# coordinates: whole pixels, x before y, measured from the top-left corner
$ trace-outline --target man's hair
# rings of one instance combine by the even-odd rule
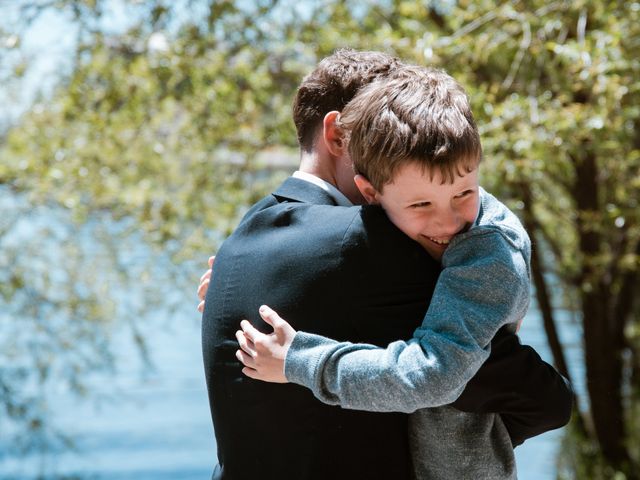
[[[340,49],[333,54],[323,59],[313,71],[304,78],[296,93],[293,103],[293,117],[297,132],[298,142],[303,150],[310,151],[313,147],[316,132],[326,114],[331,111],[341,111],[352,99],[360,89],[378,78],[385,77],[402,65],[401,61],[397,58],[381,52],[365,51],[357,51],[349,49]]]
[[[435,171],[442,172],[443,182],[452,183],[457,175],[461,175],[474,169],[481,159],[482,151],[479,135],[465,91],[455,80],[444,71],[418,66],[402,66],[387,78],[375,82],[360,90],[358,94],[343,110],[339,123],[349,141],[349,149],[355,172],[366,177],[377,190],[381,192],[384,185],[391,182],[400,167],[408,163],[417,162],[433,177]]]

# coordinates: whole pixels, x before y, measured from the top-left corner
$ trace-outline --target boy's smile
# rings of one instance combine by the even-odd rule
[[[402,231],[411,238],[421,244],[434,259],[440,260],[450,241],[457,234],[467,230],[474,222],[478,214],[479,200],[478,169],[454,178],[453,183],[444,183],[442,173],[437,169],[432,171],[426,170],[415,161],[400,167],[390,183],[384,185],[382,192],[374,191],[371,203],[378,203],[383,207],[391,221]]]

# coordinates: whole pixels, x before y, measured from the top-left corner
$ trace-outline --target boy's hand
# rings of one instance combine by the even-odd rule
[[[206,293],[208,289],[214,261],[216,256],[211,256],[208,260],[208,264],[210,268],[202,275],[200,279],[200,283],[197,290],[197,295],[201,301],[198,305],[197,310],[202,313],[204,309]]]
[[[235,335],[241,348],[236,352],[236,356],[245,366],[242,372],[250,378],[275,383],[288,383],[284,373],[284,368],[286,355],[296,333],[294,329],[272,309],[264,305],[260,307],[259,312],[264,321],[273,327],[274,332],[270,334],[265,334],[257,330],[246,320],[241,321],[241,331],[237,331]]]
[[[524,317],[517,322],[516,331],[515,333],[518,333],[522,325],[524,318]]]

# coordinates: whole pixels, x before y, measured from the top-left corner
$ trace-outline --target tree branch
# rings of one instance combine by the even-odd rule
[[[522,22],[523,31],[522,38],[519,49],[515,56],[511,65],[507,76],[502,83],[502,88],[509,89],[511,86],[519,69],[525,54],[531,43],[531,25],[526,21]]]

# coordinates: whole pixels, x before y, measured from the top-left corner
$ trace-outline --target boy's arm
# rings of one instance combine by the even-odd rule
[[[515,325],[525,314],[529,297],[529,284],[526,259],[498,232],[487,229],[464,238],[465,245],[451,245],[445,255],[449,263],[440,275],[429,309],[421,327],[416,330],[411,340],[393,342],[385,349],[369,345],[334,341],[317,335],[297,332],[286,355],[285,372],[287,380],[310,388],[319,399],[326,403],[359,410],[412,412],[420,408],[448,404],[457,399],[467,383],[488,357],[490,341],[501,326],[510,323]]]
[[[462,394],[452,405],[459,410],[476,413],[499,413],[510,435],[514,447],[528,439],[547,431],[562,427],[569,422],[573,406],[573,395],[569,382],[550,365],[542,360],[533,348],[527,345],[522,345],[516,335],[501,329],[491,342],[491,355],[476,374],[467,384]]]
[[[529,300],[528,261],[516,247],[498,231],[493,229],[479,229],[450,245],[443,259],[443,270],[438,280],[427,314],[411,340],[393,342],[385,350],[371,346],[333,342],[320,336],[298,333],[286,357],[285,373],[288,380],[309,387],[322,402],[360,410],[412,412],[420,408],[449,404],[458,398],[468,381],[472,378],[489,355],[491,340],[502,325],[515,324],[525,315]]]
[[[510,435],[514,447],[537,435],[566,425],[570,419],[573,403],[573,393],[568,383],[553,367],[542,360],[532,347],[521,344],[517,336],[503,327],[491,341],[491,354],[476,374],[467,384],[462,394],[452,405],[462,411],[476,413],[499,413]],[[253,328],[249,322],[243,321],[237,336],[241,348],[236,355],[245,366],[243,372],[252,378],[273,382],[287,382],[284,372],[285,358],[296,334],[295,330],[273,310],[263,306],[260,310],[261,317],[275,330],[272,334],[264,334]]]

